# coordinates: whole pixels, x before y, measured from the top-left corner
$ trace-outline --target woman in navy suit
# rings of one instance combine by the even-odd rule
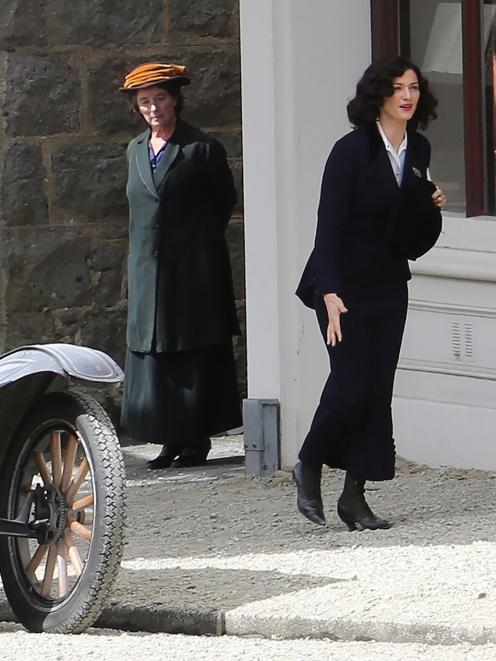
[[[296,293],[306,305],[315,309],[330,358],[331,371],[294,471],[298,510],[314,523],[325,525],[320,483],[322,464],[346,470],[343,492],[338,501],[338,514],[350,530],[386,528],[392,524],[373,514],[364,497],[365,480],[389,480],[394,477],[395,455],[391,413],[393,384],[407,311],[407,282],[411,277],[407,258],[394,252],[395,238],[408,228],[401,228],[402,218],[397,216],[402,191],[420,179],[427,180],[431,149],[428,139],[416,132],[417,127],[425,128],[435,116],[437,102],[429,90],[428,83],[416,66],[404,58],[394,57],[374,63],[365,71],[347,108],[350,121],[356,128],[335,143],[326,164],[321,189],[315,245]],[[432,185],[427,206],[437,214],[446,202],[444,192]]]

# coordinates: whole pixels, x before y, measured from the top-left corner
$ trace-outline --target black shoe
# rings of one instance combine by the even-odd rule
[[[147,462],[147,468],[154,470],[154,469],[158,469],[169,468],[173,463],[176,458],[181,454],[182,448],[180,447],[172,447],[164,445],[159,455],[154,459]]]
[[[201,444],[195,452],[191,454],[180,455],[173,461],[172,466],[175,468],[182,468],[200,466],[207,464],[207,456],[211,449],[211,442],[209,438],[206,438]]]
[[[297,507],[301,514],[314,523],[322,526],[326,525],[321,494],[321,469],[309,465],[300,461],[295,466],[293,472],[293,476],[297,489]]]
[[[392,523],[375,515],[367,504],[364,494],[365,480],[360,480],[353,478],[347,471],[346,475],[344,488],[337,505],[337,513],[340,518],[348,527],[349,531],[353,531],[357,529],[368,529],[372,530],[381,529],[387,529],[391,527]]]

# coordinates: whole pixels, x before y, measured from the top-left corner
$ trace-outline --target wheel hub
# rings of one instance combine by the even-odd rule
[[[66,499],[64,493],[57,487],[52,484],[47,486],[42,487],[38,485],[36,488],[35,498],[34,521],[31,526],[40,532],[40,543],[49,544],[55,544],[63,537],[68,521],[68,508]]]

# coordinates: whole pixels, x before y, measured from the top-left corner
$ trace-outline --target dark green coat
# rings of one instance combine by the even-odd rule
[[[156,325],[156,351],[171,352],[195,349],[224,342],[239,331],[235,307],[230,262],[224,234],[236,199],[233,178],[226,159],[225,151],[219,142],[179,119],[175,131],[157,168],[152,175],[148,152],[149,129],[132,140],[128,148],[129,173],[127,190],[130,212],[129,229],[127,342],[130,350],[147,353],[151,350]]]

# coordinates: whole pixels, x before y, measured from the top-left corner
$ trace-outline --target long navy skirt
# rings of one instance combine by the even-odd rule
[[[121,424],[133,438],[140,441],[178,446],[194,447],[206,437],[238,427],[242,424],[240,402],[237,384],[232,344],[231,340],[225,343],[192,351],[168,353],[147,353],[127,351]]]
[[[406,282],[397,282],[343,294],[343,300],[349,311],[341,317],[343,340],[334,347],[327,346],[330,360],[331,372],[323,390],[311,427],[300,451],[299,459],[312,465],[326,465],[347,470],[356,478],[381,481],[393,478],[395,469],[395,446],[393,436],[391,405],[393,386],[407,312],[408,291]],[[322,335],[326,336],[328,317],[323,299],[319,296],[316,300],[316,312]]]

